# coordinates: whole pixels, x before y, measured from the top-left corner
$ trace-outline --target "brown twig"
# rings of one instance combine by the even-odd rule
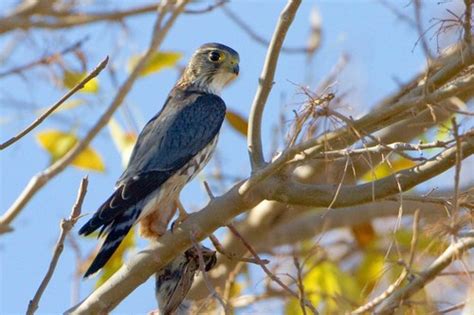
[[[248,148],[250,156],[252,171],[262,167],[265,163],[262,146],[261,131],[261,127],[264,107],[273,84],[274,77],[279,55],[281,49],[287,32],[295,16],[297,10],[302,0],[288,0],[287,4],[281,13],[271,41],[268,48],[263,69],[259,79],[259,85],[254,98],[249,119],[248,136]]]
[[[209,291],[214,298],[222,305],[224,312],[225,315],[229,315],[230,313],[227,304],[217,292],[208,278],[205,268],[206,265],[203,256],[201,247],[196,240],[192,232],[190,236],[191,237],[191,241],[198,254],[199,262],[199,268],[203,277],[205,283]]]
[[[299,300],[301,309],[303,313],[303,315],[307,315],[305,304],[306,297],[305,296],[305,291],[302,274],[302,268],[300,264],[296,253],[294,253],[293,256],[293,261],[297,271],[297,282],[299,290]]]
[[[208,5],[208,6],[202,9],[187,9],[182,13],[189,14],[201,14],[210,12],[217,8],[218,8],[228,3],[231,0],[220,0],[218,1],[217,1],[213,4]]]
[[[53,53],[43,57],[37,60],[29,62],[23,65],[15,67],[0,73],[0,78],[13,74],[18,74],[26,70],[34,67],[40,65],[49,65],[60,57],[69,53],[75,51],[81,47],[81,45],[88,39],[87,37],[80,40],[58,52]]]
[[[238,238],[259,263],[260,266],[270,279],[276,283],[292,296],[299,300],[300,296],[291,289],[285,284],[273,273],[268,269],[253,247],[249,244],[232,224],[226,225],[232,233]],[[304,305],[311,310],[313,314],[319,314],[313,305],[308,300],[304,300]]]
[[[266,47],[268,47],[270,43],[267,39],[255,32],[247,23],[231,10],[227,7],[225,7],[221,10],[246,33],[254,40],[258,43]],[[288,47],[282,46],[281,52],[292,54],[293,53],[308,53],[312,47]]]
[[[452,124],[453,134],[455,141],[456,148],[455,163],[454,185],[453,194],[453,203],[454,209],[451,218],[451,228],[454,228],[455,224],[459,214],[459,196],[460,190],[459,192],[461,169],[461,164],[463,157],[461,147],[461,139],[459,133],[459,128],[455,116],[451,120]]]
[[[469,54],[472,54],[472,29],[471,31],[472,25],[472,0],[464,0],[465,7],[464,22],[463,24],[464,28],[464,41],[466,44],[468,51]]]
[[[82,204],[87,191],[88,181],[87,177],[84,177],[81,182],[80,185],[76,201],[73,207],[69,219],[61,219],[61,232],[58,240],[55,246],[52,258],[46,274],[43,279],[34,296],[32,300],[30,300],[26,314],[31,315],[35,313],[38,308],[40,300],[49,282],[52,277],[59,259],[64,247],[64,242],[67,235],[73,227],[81,214]]]
[[[84,87],[87,82],[98,76],[101,71],[105,68],[108,62],[109,58],[108,56],[100,62],[96,68],[70,90],[57,102],[48,109],[39,117],[32,123],[27,127],[19,133],[10,139],[0,145],[0,150],[2,150],[13,144],[20,139],[30,132],[40,124],[51,114],[58,108],[68,99],[78,91]]]
[[[212,234],[208,236],[217,252],[229,259],[247,263],[257,264],[258,265],[262,263],[267,264],[269,263],[269,260],[265,259],[258,261],[256,259],[244,257],[238,259],[236,255],[227,252],[217,238]]]
[[[467,237],[465,238],[461,238],[456,242],[450,245],[436,260],[413,280],[409,282],[406,286],[398,288],[389,298],[385,300],[377,314],[392,314],[395,309],[399,306],[401,302],[421,289],[428,283],[434,279],[440,272],[450,265],[453,260],[460,257],[461,254],[467,250],[474,247],[474,237]]]
[[[392,284],[383,292],[364,305],[351,312],[352,315],[359,314],[363,314],[368,312],[372,310],[377,306],[388,298],[403,282],[410,275],[410,271],[414,258],[415,251],[418,238],[419,214],[420,211],[417,209],[414,214],[412,231],[413,231],[411,243],[410,248],[410,254],[408,264],[404,264],[404,268],[399,276],[396,281]]]

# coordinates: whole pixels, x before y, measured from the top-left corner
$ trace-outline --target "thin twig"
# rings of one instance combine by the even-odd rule
[[[287,4],[281,13],[266,55],[265,62],[259,80],[259,85],[253,101],[252,107],[249,119],[248,136],[248,148],[250,156],[252,171],[262,167],[265,162],[263,154],[261,134],[261,126],[264,107],[273,84],[274,77],[279,55],[287,32],[295,16],[297,10],[302,0],[289,0]]]
[[[217,8],[218,8],[228,3],[231,0],[221,0],[217,1],[213,4],[211,4],[206,7],[202,9],[185,9],[183,13],[192,15],[193,14],[201,14],[210,12]]]
[[[413,262],[415,250],[418,238],[419,210],[416,210],[414,214],[412,231],[413,230],[412,238],[410,248],[410,254],[408,264],[404,264],[404,268],[399,276],[396,281],[392,284],[384,291],[370,301],[351,312],[351,315],[362,314],[366,313],[374,309],[378,305],[384,301],[390,296],[391,296],[396,289],[400,287],[403,282],[409,276],[410,272],[411,266]]]
[[[276,283],[292,296],[299,300],[300,296],[285,284],[274,274],[268,269],[253,247],[249,244],[232,224],[228,224],[227,226],[229,229],[243,244],[255,258],[259,263],[260,266],[267,275]],[[319,314],[313,305],[308,300],[304,300],[305,306],[311,310],[313,314]]]
[[[466,44],[468,51],[469,54],[473,53],[472,52],[472,29],[471,31],[472,25],[472,20],[471,22],[472,16],[472,0],[464,0],[465,7],[464,22],[463,24],[464,28],[464,41]]]
[[[383,304],[381,309],[376,314],[392,314],[395,309],[400,305],[401,301],[405,300],[422,288],[431,281],[455,259],[459,258],[464,251],[474,247],[474,237],[468,237],[464,238],[461,238],[456,242],[450,245],[433,263],[417,276],[414,280],[410,281],[407,285],[396,290]]]
[[[302,268],[300,264],[296,253],[294,253],[293,256],[293,261],[297,271],[297,283],[298,285],[300,298],[299,299],[301,309],[303,313],[303,315],[307,315],[305,304],[305,299],[306,299],[305,295],[305,291],[302,274]]]
[[[227,7],[225,7],[221,10],[246,33],[254,40],[258,43],[266,47],[271,43],[268,40],[262,36],[256,33],[247,23],[231,10]],[[297,53],[308,53],[311,47],[288,47],[282,46],[281,52],[290,54]]]
[[[78,91],[84,87],[87,82],[98,76],[101,71],[105,68],[108,62],[109,58],[108,56],[100,62],[96,68],[70,90],[57,102],[53,105],[41,115],[36,120],[23,130],[19,133],[10,139],[0,145],[0,150],[2,150],[9,146],[13,144],[20,139],[30,132],[40,124],[51,114],[58,108],[68,99]]]
[[[225,315],[230,315],[227,304],[226,303],[219,294],[218,294],[208,278],[207,274],[205,270],[205,264],[203,256],[201,247],[195,238],[193,234],[192,232],[190,236],[192,243],[198,254],[199,262],[199,268],[203,277],[205,283],[209,291],[214,298],[222,305]]]
[[[257,260],[253,258],[243,257],[239,258],[234,254],[229,253],[225,250],[223,246],[216,237],[212,234],[208,236],[216,250],[216,251],[230,260],[231,260],[248,263],[256,264],[258,265],[262,263],[267,264],[269,263],[269,260],[265,259],[258,261]]]
[[[460,193],[459,189],[460,183],[461,167],[461,163],[463,159],[461,147],[461,139],[459,133],[459,127],[457,121],[455,117],[451,119],[454,138],[456,142],[455,168],[454,180],[453,199],[453,203],[454,209],[451,218],[451,228],[454,228],[457,218],[459,214],[459,193]]]
[[[75,51],[80,48],[83,43],[89,38],[87,37],[78,41],[58,52],[53,53],[43,57],[37,60],[29,62],[23,65],[15,67],[0,73],[0,78],[13,74],[18,74],[26,70],[34,67],[40,65],[49,65],[60,57],[69,53]]]
[[[69,219],[61,219],[61,230],[59,238],[55,246],[53,255],[49,266],[46,274],[43,279],[34,296],[32,300],[30,300],[26,314],[31,315],[35,313],[38,308],[40,299],[46,288],[49,282],[52,277],[59,259],[64,247],[64,242],[67,235],[73,227],[81,214],[82,204],[87,191],[88,182],[88,178],[84,177],[81,182],[80,185],[76,201],[73,207]]]
[[[159,6],[157,17],[153,30],[151,41],[148,50],[141,58],[135,67],[125,81],[120,87],[116,95],[107,109],[82,140],[78,143],[60,159],[43,171],[34,176],[18,197],[7,211],[0,219],[0,234],[12,229],[10,224],[39,190],[53,178],[64,170],[89,144],[106,125],[112,116],[122,103],[126,96],[132,88],[137,78],[149,59],[158,49],[166,35],[178,16],[183,10],[189,0],[180,0],[167,20],[163,23],[164,17],[170,11],[166,5]]]

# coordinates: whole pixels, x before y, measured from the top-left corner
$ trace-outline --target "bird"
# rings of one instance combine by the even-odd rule
[[[182,311],[181,313],[187,313],[186,311],[189,306],[186,302],[185,298],[193,283],[195,275],[200,266],[200,258],[202,258],[201,272],[209,272],[216,264],[216,252],[208,248],[201,245],[197,245],[187,250],[176,258],[166,266],[155,274],[155,294],[159,308],[159,315],[167,315],[174,314],[178,309]]]
[[[130,230],[136,223],[140,223],[139,233],[145,238],[155,240],[164,234],[170,221],[178,210],[178,218],[175,222],[179,223],[187,219],[187,214],[179,199],[179,194],[183,187],[197,175],[209,161],[215,148],[219,133],[225,117],[226,104],[219,95],[223,88],[239,75],[239,55],[234,49],[219,43],[208,43],[199,47],[194,53],[180,78],[170,92],[162,108],[144,127],[138,137],[126,169],[116,182],[115,190],[86,223],[79,230],[79,235],[88,235],[99,229],[99,237],[105,238],[98,253],[83,276],[87,277],[99,271],[107,262]]]

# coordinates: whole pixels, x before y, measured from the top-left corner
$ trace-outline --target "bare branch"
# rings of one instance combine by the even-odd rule
[[[457,149],[453,146],[428,160],[414,167],[400,171],[396,173],[373,182],[351,186],[347,185],[343,186],[340,191],[337,199],[332,206],[336,207],[342,207],[364,203],[383,198],[399,192],[400,188],[405,191],[443,172],[451,167],[455,164]],[[302,184],[295,181],[290,182],[288,179],[276,179],[272,178],[267,190],[266,199],[275,200],[286,203],[301,205],[327,207],[333,200],[335,185],[312,185]],[[461,144],[463,159],[474,153],[474,137],[471,137]]]
[[[264,107],[273,84],[274,77],[280,51],[287,32],[295,16],[297,10],[302,0],[289,0],[286,6],[282,11],[267,52],[263,69],[259,79],[259,84],[253,101],[249,120],[248,147],[252,168],[252,172],[263,166],[265,162],[263,154],[261,134],[261,126]]]
[[[74,226],[78,219],[81,213],[82,206],[85,196],[87,192],[88,180],[86,176],[81,181],[76,201],[73,207],[69,219],[61,219],[61,232],[58,240],[55,246],[53,254],[48,270],[34,296],[32,300],[30,300],[26,314],[31,315],[35,313],[38,308],[41,297],[54,273],[57,264],[64,247],[64,242],[67,235]]]
[[[149,47],[125,81],[119,88],[117,93],[108,108],[95,124],[88,132],[85,137],[61,158],[45,170],[39,173],[33,177],[20,195],[14,202],[4,215],[0,219],[0,233],[10,229],[11,230],[10,224],[33,197],[46,183],[64,170],[89,144],[109,121],[114,113],[122,103],[126,96],[133,86],[139,74],[149,59],[160,46],[164,38],[180,13],[182,12],[185,5],[190,0],[181,0],[171,14],[167,20],[163,22],[165,16],[169,10],[166,3],[159,7],[157,20],[154,26],[151,42]]]
[[[300,296],[292,290],[285,284],[274,274],[268,269],[255,250],[242,236],[235,227],[231,224],[227,225],[227,226],[236,237],[239,238],[244,245],[248,250],[255,258],[258,261],[262,263],[258,263],[262,269],[270,278],[287,292],[294,297],[300,301],[300,298],[304,301],[304,305],[311,310],[313,314],[319,314],[313,305],[308,300],[304,299],[304,296]]]
[[[206,273],[205,266],[206,265],[204,260],[202,251],[201,247],[198,243],[194,238],[192,232],[191,235],[191,240],[193,245],[197,252],[198,256],[199,264],[199,268],[203,277],[207,287],[211,295],[220,303],[223,308],[224,312],[225,315],[229,315],[230,314],[228,306],[224,300],[222,298],[216,291],[212,284],[209,280]]]
[[[471,31],[472,25],[472,0],[464,0],[465,7],[464,22],[463,27],[464,25],[464,41],[466,44],[468,50],[468,54],[472,54],[472,29]]]
[[[419,210],[417,209],[414,214],[413,223],[413,234],[410,249],[410,255],[408,264],[405,265],[405,267],[395,282],[389,286],[386,290],[364,305],[351,312],[351,315],[359,314],[363,314],[368,312],[374,309],[374,308],[385,300],[403,283],[410,273],[410,269],[414,258],[414,254],[418,237]]]
[[[30,132],[40,124],[51,114],[63,104],[67,100],[78,91],[82,89],[85,85],[88,82],[97,76],[106,66],[108,62],[109,58],[108,56],[100,62],[98,66],[83,79],[78,83],[70,90],[57,102],[48,109],[42,114],[31,124],[19,133],[10,139],[5,142],[0,144],[0,150],[2,150],[9,146],[13,144],[20,139]]]
[[[53,53],[31,62],[29,62],[23,65],[15,67],[0,73],[0,79],[11,74],[17,74],[21,73],[26,70],[34,67],[40,65],[49,65],[60,57],[69,53],[77,50],[87,39],[87,37],[80,40],[58,52]]]
[[[266,47],[268,47],[270,43],[267,39],[262,36],[258,34],[242,19],[230,9],[225,7],[221,10],[246,33],[254,40],[258,43]],[[281,46],[281,52],[286,53],[308,53],[308,47],[289,47]]]
[[[443,270],[450,265],[453,260],[459,259],[463,252],[474,247],[474,237],[465,237],[467,238],[462,238],[458,241],[452,244],[428,267],[422,273],[417,273],[417,277],[404,286],[393,292],[389,299],[385,301],[377,312],[377,314],[392,314],[395,309],[406,299],[421,289],[430,282]]]

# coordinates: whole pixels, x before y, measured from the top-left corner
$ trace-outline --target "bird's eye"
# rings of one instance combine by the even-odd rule
[[[213,51],[209,53],[209,60],[213,61],[211,62],[216,62],[220,60],[221,58],[221,57],[220,53],[216,51]]]

